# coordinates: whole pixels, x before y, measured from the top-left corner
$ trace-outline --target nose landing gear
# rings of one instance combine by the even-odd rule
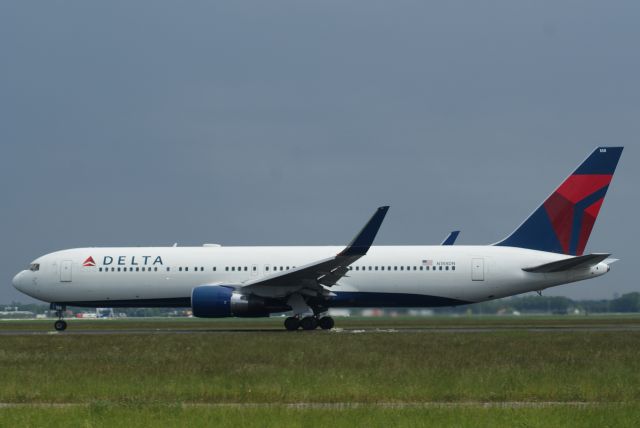
[[[55,310],[55,313],[58,318],[58,319],[54,324],[54,329],[57,331],[63,331],[67,328],[67,324],[66,321],[62,318],[64,318],[64,313],[66,310],[66,306],[53,303],[52,303],[50,307],[53,310]]]
[[[55,322],[54,325],[55,330],[60,331],[64,331],[67,327],[67,322],[61,319]]]

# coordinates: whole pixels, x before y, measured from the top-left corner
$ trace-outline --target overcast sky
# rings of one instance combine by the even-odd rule
[[[55,250],[83,246],[199,245],[207,241],[227,245],[346,244],[380,204],[392,205],[376,241],[380,244],[438,244],[451,229],[462,229],[459,244],[490,244],[509,234],[597,145],[624,145],[626,149],[586,251],[610,252],[621,259],[605,277],[545,292],[577,298],[604,298],[640,289],[634,268],[638,257],[640,94],[640,3],[636,1],[318,1],[119,1],[99,2],[83,1],[6,1],[0,3],[0,244],[0,302],[31,301],[11,287],[10,279],[36,257]]]

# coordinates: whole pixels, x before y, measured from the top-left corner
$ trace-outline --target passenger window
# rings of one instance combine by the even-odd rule
[[[170,267],[166,267],[166,271],[169,272],[170,271]]]
[[[186,270],[184,271],[188,271],[189,268],[187,267],[183,268]]]
[[[455,271],[456,267],[454,265],[453,267],[452,265],[451,270]]]

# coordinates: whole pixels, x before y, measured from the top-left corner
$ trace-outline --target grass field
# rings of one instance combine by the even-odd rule
[[[589,331],[588,326],[640,326],[639,317],[529,318],[412,318],[372,320],[340,320],[338,324],[353,331],[283,332],[280,320],[232,320],[226,321],[180,320],[72,321],[69,329],[156,330],[160,332],[94,335],[53,334],[49,335],[0,335],[0,426],[122,426],[178,426],[187,421],[190,426],[284,426],[439,426],[640,426],[640,331]],[[51,322],[0,322],[0,330],[51,330]],[[163,334],[166,329],[189,330],[182,334]],[[543,333],[526,329],[544,326]],[[443,330],[463,327],[465,332]],[[439,330],[416,330],[425,327]]]

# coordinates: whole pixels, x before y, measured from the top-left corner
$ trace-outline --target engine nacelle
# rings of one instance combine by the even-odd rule
[[[194,316],[206,318],[237,317],[267,317],[272,312],[277,312],[278,310],[287,311],[286,307],[269,305],[266,300],[257,296],[245,295],[235,292],[230,288],[222,286],[205,286],[196,287],[192,290],[191,305]]]

